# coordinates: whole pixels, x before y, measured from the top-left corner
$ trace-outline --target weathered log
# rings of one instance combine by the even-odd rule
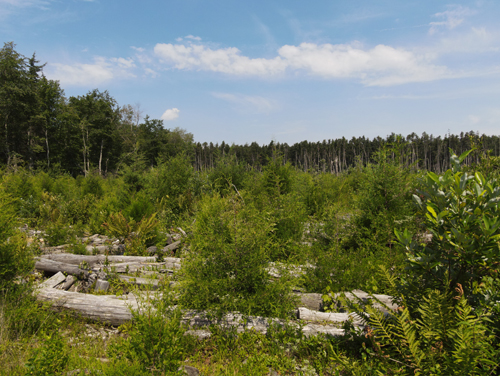
[[[63,286],[63,290],[67,290],[75,283],[77,279],[74,276],[70,275],[66,278],[66,280]]]
[[[150,256],[146,257],[142,256],[129,256],[107,255],[109,256],[101,255],[79,255],[68,253],[61,253],[57,254],[47,254],[42,256],[42,258],[66,263],[71,264],[78,265],[83,262],[85,262],[92,266],[97,263],[102,263],[103,265],[106,261],[110,263],[137,262],[139,263],[148,262],[155,262],[157,261],[155,256]],[[177,257],[176,260],[180,260]]]
[[[82,315],[83,317],[117,326],[123,324],[132,319],[131,309],[136,310],[140,307],[134,294],[122,297],[111,295],[93,295],[73,292],[69,292],[48,287],[38,289],[37,300],[53,302],[52,308],[73,310]],[[236,328],[237,332],[241,332],[252,329],[265,334],[271,324],[285,325],[282,321],[277,319],[254,316],[245,316],[236,312],[227,314],[218,320],[208,317],[205,312],[186,311],[183,316],[183,322],[193,328],[206,327],[215,324],[225,328]],[[302,330],[306,336],[317,335],[321,333],[335,336],[344,334],[343,330],[330,325],[307,324]],[[204,337],[210,336],[210,332],[202,331]],[[190,334],[197,335],[200,330],[196,330]],[[291,323],[289,324],[298,328],[297,324]],[[55,283],[53,279],[49,286]]]
[[[64,272],[75,276],[79,278],[88,278],[88,271],[81,269],[75,265],[51,260],[43,258],[40,258],[35,264],[35,269],[49,273],[53,273]]]
[[[316,293],[308,293],[294,292],[295,295],[297,295],[300,301],[299,304],[300,307],[305,307],[312,310],[316,311],[320,311],[323,309],[323,305],[322,294]]]
[[[49,301],[53,303],[51,308],[60,309],[67,309],[76,311],[83,317],[113,325],[121,325],[132,319],[130,307],[137,309],[136,302],[120,299],[113,295],[95,295],[64,291],[52,288],[42,288],[37,293],[37,299],[43,301]]]
[[[365,305],[371,301],[373,307],[386,314],[389,314],[393,311],[397,309],[397,305],[392,302],[393,298],[392,296],[379,294],[370,294],[365,292],[361,290],[353,290],[352,292],[344,293],[337,293],[333,294],[333,299],[337,301],[336,304],[338,308],[342,305],[339,299],[342,294],[344,295],[346,300],[356,303],[360,302]]]
[[[39,285],[39,288],[53,288],[66,280],[66,277],[62,272],[58,272],[50,278],[45,281]]]
[[[307,321],[324,322],[331,322],[342,323],[347,321],[352,320],[353,324],[357,326],[364,326],[364,321],[361,317],[354,313],[330,313],[314,311],[308,309],[304,307],[299,307],[297,310],[297,318],[301,320]]]
[[[180,247],[181,242],[180,240],[168,245],[162,249],[163,254],[164,253],[168,252],[172,252],[176,250]]]
[[[158,289],[158,285],[159,281],[158,279],[154,279],[135,277],[125,276],[119,275],[119,279],[128,283],[135,284],[135,285],[148,287],[154,290]]]

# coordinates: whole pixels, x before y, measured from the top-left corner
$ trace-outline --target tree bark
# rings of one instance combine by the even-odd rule
[[[70,264],[54,261],[48,259],[40,258],[35,264],[35,269],[41,271],[52,273],[64,272],[75,276],[79,278],[86,278],[88,275],[88,271],[81,269],[77,266]]]

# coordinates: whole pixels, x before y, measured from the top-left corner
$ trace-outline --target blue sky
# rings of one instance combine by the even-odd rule
[[[108,90],[120,105],[138,105],[144,115],[165,120],[165,128],[184,128],[200,142],[252,143],[318,141],[343,137],[384,137],[393,132],[403,134],[427,132],[436,136],[472,130],[488,134],[500,134],[500,1],[461,1],[449,2],[436,0],[324,1],[268,0],[264,1],[208,0],[131,1],[127,0],[0,0],[0,32],[2,42],[14,41],[20,53],[29,56],[35,51],[40,61],[47,64],[44,71],[49,78],[58,80],[67,95],[84,95],[91,89]]]

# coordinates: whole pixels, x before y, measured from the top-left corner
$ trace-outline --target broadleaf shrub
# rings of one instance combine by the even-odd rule
[[[451,154],[452,167],[441,176],[428,172],[421,182],[421,187],[413,197],[427,230],[432,236],[431,243],[423,244],[408,231],[396,232],[399,242],[407,252],[409,264],[408,269],[413,280],[407,283],[418,285],[418,289],[430,288],[445,291],[460,283],[469,295],[475,283],[480,283],[484,277],[498,278],[498,270],[500,266],[500,206],[500,186],[495,179],[486,179],[479,171],[473,176],[462,170],[460,165],[470,151],[458,156]]]

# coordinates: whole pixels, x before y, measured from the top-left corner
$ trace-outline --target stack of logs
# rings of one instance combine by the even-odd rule
[[[126,282],[148,287],[145,293],[150,298],[154,298],[154,291],[158,286],[159,281],[158,276],[172,275],[182,265],[181,258],[148,256],[148,257],[109,255],[77,255],[66,253],[45,254],[36,261],[35,269],[54,276],[40,284],[36,297],[42,301],[51,301],[53,309],[68,309],[76,311],[85,317],[112,325],[120,325],[132,319],[131,309],[139,309],[137,292],[120,296],[112,295],[96,295],[85,293],[91,288],[105,292],[109,286],[108,278],[111,274]],[[296,312],[297,318],[308,323],[301,328],[306,336],[322,333],[330,335],[341,335],[345,332],[338,327],[349,319],[355,326],[363,327],[364,323],[363,319],[355,314],[346,312],[333,313],[321,312],[323,305],[321,294],[308,294],[296,292],[300,302]],[[261,317],[246,317],[236,312],[228,314],[216,323],[220,325],[236,327],[239,332],[251,328],[265,333],[271,322],[279,322],[278,320]],[[185,311],[183,320],[192,327],[192,334],[202,338],[210,334],[202,328],[214,323],[204,312]],[[377,302],[375,306],[388,312],[395,308],[389,295],[370,295],[361,291],[354,291],[345,295],[346,299],[367,301],[373,297],[383,304]],[[124,275],[126,273],[134,273],[136,277]],[[147,303],[147,298],[138,300]],[[332,298],[337,299],[338,294]]]

